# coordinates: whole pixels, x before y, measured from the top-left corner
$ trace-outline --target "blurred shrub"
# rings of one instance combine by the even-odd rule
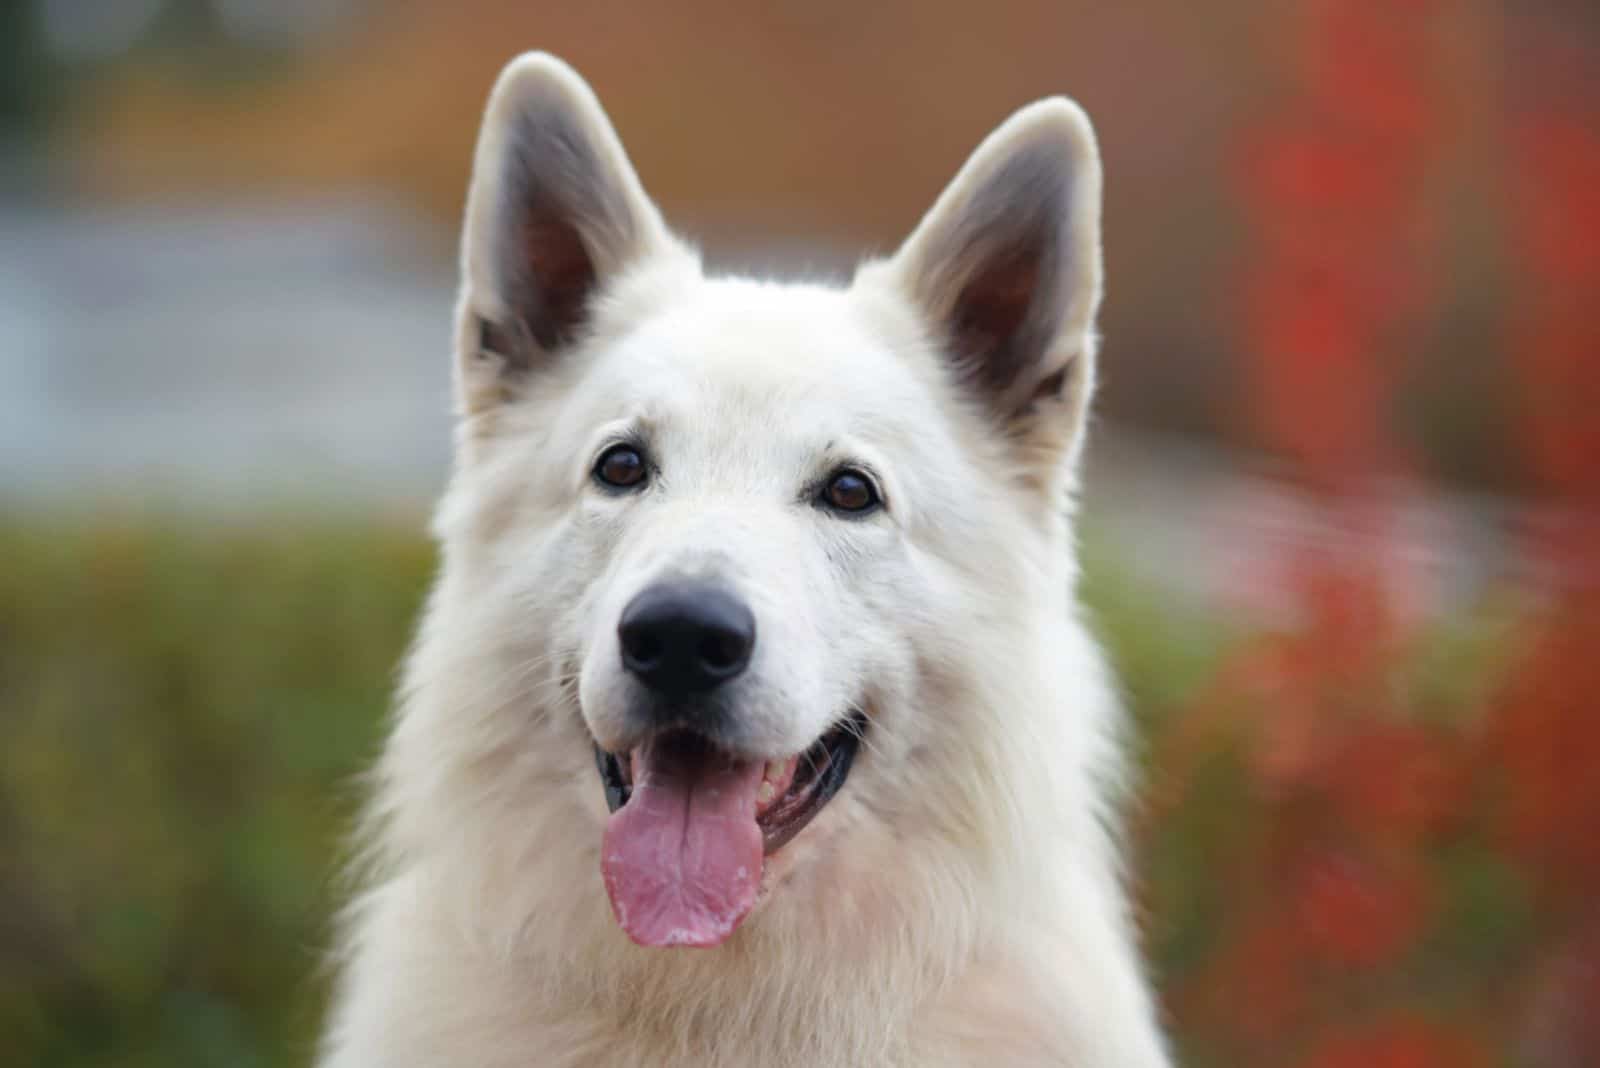
[[[0,944],[0,1063],[38,1066],[301,1065],[311,1058],[324,990],[321,968],[342,840],[431,563],[430,548],[415,533],[310,522],[190,528],[106,523],[0,525]],[[1494,834],[1506,804],[1479,730],[1497,672],[1499,633],[1470,625],[1413,637],[1378,659],[1315,677],[1297,642],[1232,634],[1175,613],[1171,600],[1129,586],[1104,552],[1093,551],[1086,596],[1128,682],[1150,801],[1135,815],[1151,944],[1187,1066],[1380,1065],[1457,1068],[1512,1046],[1531,973],[1564,913],[1537,911],[1540,866]],[[1320,631],[1312,637],[1337,660],[1350,649]],[[1341,618],[1361,626],[1359,604]]]
[[[1515,314],[1507,370],[1520,387],[1518,451],[1534,493],[1502,567],[1516,609],[1451,619],[1447,636],[1417,620],[1384,565],[1396,553],[1390,476],[1409,465],[1389,413],[1430,312],[1428,178],[1448,151],[1449,99],[1433,70],[1448,7],[1425,0],[1304,0],[1300,30],[1283,48],[1293,90],[1247,148],[1240,193],[1256,242],[1241,301],[1242,349],[1261,440],[1284,456],[1327,533],[1260,565],[1261,578],[1286,596],[1296,618],[1229,653],[1168,732],[1158,732],[1150,834],[1158,870],[1158,934],[1173,972],[1165,990],[1183,1035],[1196,1037],[1194,1064],[1446,1068],[1513,1063],[1565,1068],[1600,1064],[1600,837],[1600,789],[1591,771],[1600,755],[1591,699],[1600,677],[1600,494],[1591,401],[1599,395],[1591,304],[1600,269],[1591,239],[1600,161],[1591,105],[1545,76],[1522,82],[1504,118],[1518,151],[1507,160],[1519,276],[1509,289]],[[1540,30],[1518,67],[1542,73],[1568,67],[1569,47]],[[1180,857],[1204,862],[1211,880],[1191,885]]]
[[[318,1023],[319,962],[336,870],[336,849],[353,807],[352,777],[372,753],[392,673],[409,631],[430,562],[429,548],[412,534],[302,525],[171,529],[110,523],[0,527],[0,924],[0,1063],[24,1065],[268,1065],[306,1062]]]

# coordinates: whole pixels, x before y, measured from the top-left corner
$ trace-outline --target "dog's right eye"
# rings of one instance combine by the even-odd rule
[[[837,514],[852,516],[862,515],[876,510],[882,503],[876,488],[868,476],[854,469],[846,468],[834,473],[821,491],[820,502]]]
[[[593,477],[603,485],[618,489],[631,489],[642,485],[647,477],[647,466],[643,457],[637,448],[623,443],[611,447],[601,454],[593,470]]]

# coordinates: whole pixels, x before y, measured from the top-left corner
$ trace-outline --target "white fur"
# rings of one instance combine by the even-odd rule
[[[1087,118],[1062,98],[1026,107],[986,141],[895,259],[865,266],[847,289],[704,277],[696,257],[661,225],[587,85],[555,58],[529,54],[507,68],[489,105],[467,217],[457,351],[461,415],[457,468],[436,520],[444,564],[409,661],[397,719],[378,771],[366,888],[350,909],[342,979],[322,1062],[328,1066],[634,1066],[1057,1065],[1155,1068],[1168,1064],[1135,948],[1115,851],[1119,713],[1103,658],[1078,617],[1068,499],[1093,379],[1092,319],[1099,297],[1099,164]],[[799,837],[769,859],[764,897],[727,944],[708,950],[636,948],[617,927],[601,882],[598,852],[606,811],[590,738],[618,750],[636,741],[614,642],[619,608],[654,576],[712,574],[748,600],[759,622],[757,656],[736,691],[750,753],[775,757],[801,751],[854,705],[868,709],[872,727],[846,786]],[[579,338],[523,353],[537,365],[517,376],[478,346],[478,322],[508,315],[507,273],[489,250],[505,233],[513,119],[554,109],[588,142],[609,191],[603,216],[576,219],[600,279]],[[1008,159],[1037,148],[1029,182],[1068,180],[1055,235],[1064,284],[1041,305],[1057,328],[1009,388],[980,396],[956,374],[941,326],[972,270],[967,214]],[[888,509],[867,519],[843,520],[799,499],[804,486],[846,460],[879,473]],[[641,495],[598,493],[588,481],[598,448],[624,427],[646,436],[661,476]],[[1034,380],[1063,371],[1062,391],[1025,404]]]

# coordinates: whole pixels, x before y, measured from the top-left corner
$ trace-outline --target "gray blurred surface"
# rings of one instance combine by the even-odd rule
[[[450,236],[423,227],[402,204],[378,199],[347,198],[294,203],[169,205],[115,213],[0,210],[0,508],[143,508],[228,514],[287,505],[358,513],[373,509],[423,511],[444,482],[449,453],[449,324],[454,282],[448,254]],[[1137,576],[1195,605],[1273,616],[1288,610],[1267,569],[1296,546],[1323,540],[1350,548],[1351,538],[1248,459],[1185,439],[1162,439],[1100,423],[1090,448],[1084,507],[1089,526]],[[1448,612],[1482,592],[1506,538],[1503,511],[1494,501],[1407,495],[1398,490],[1386,556],[1398,587],[1422,613]],[[1113,337],[1104,358],[1117,359]],[[768,261],[795,257],[780,249]]]
[[[156,500],[182,505],[245,506],[264,497],[426,496],[438,485],[447,456],[448,350],[451,279],[439,260],[437,235],[421,230],[400,206],[379,200],[331,200],[291,204],[166,206],[114,213],[0,212],[0,492],[5,499],[53,502],[103,498],[125,504]]]

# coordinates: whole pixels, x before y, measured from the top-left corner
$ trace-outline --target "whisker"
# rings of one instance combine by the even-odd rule
[[[880,758],[884,757],[883,751],[868,736],[865,725],[854,718],[850,718],[840,725],[843,730],[852,737],[870,753]]]

